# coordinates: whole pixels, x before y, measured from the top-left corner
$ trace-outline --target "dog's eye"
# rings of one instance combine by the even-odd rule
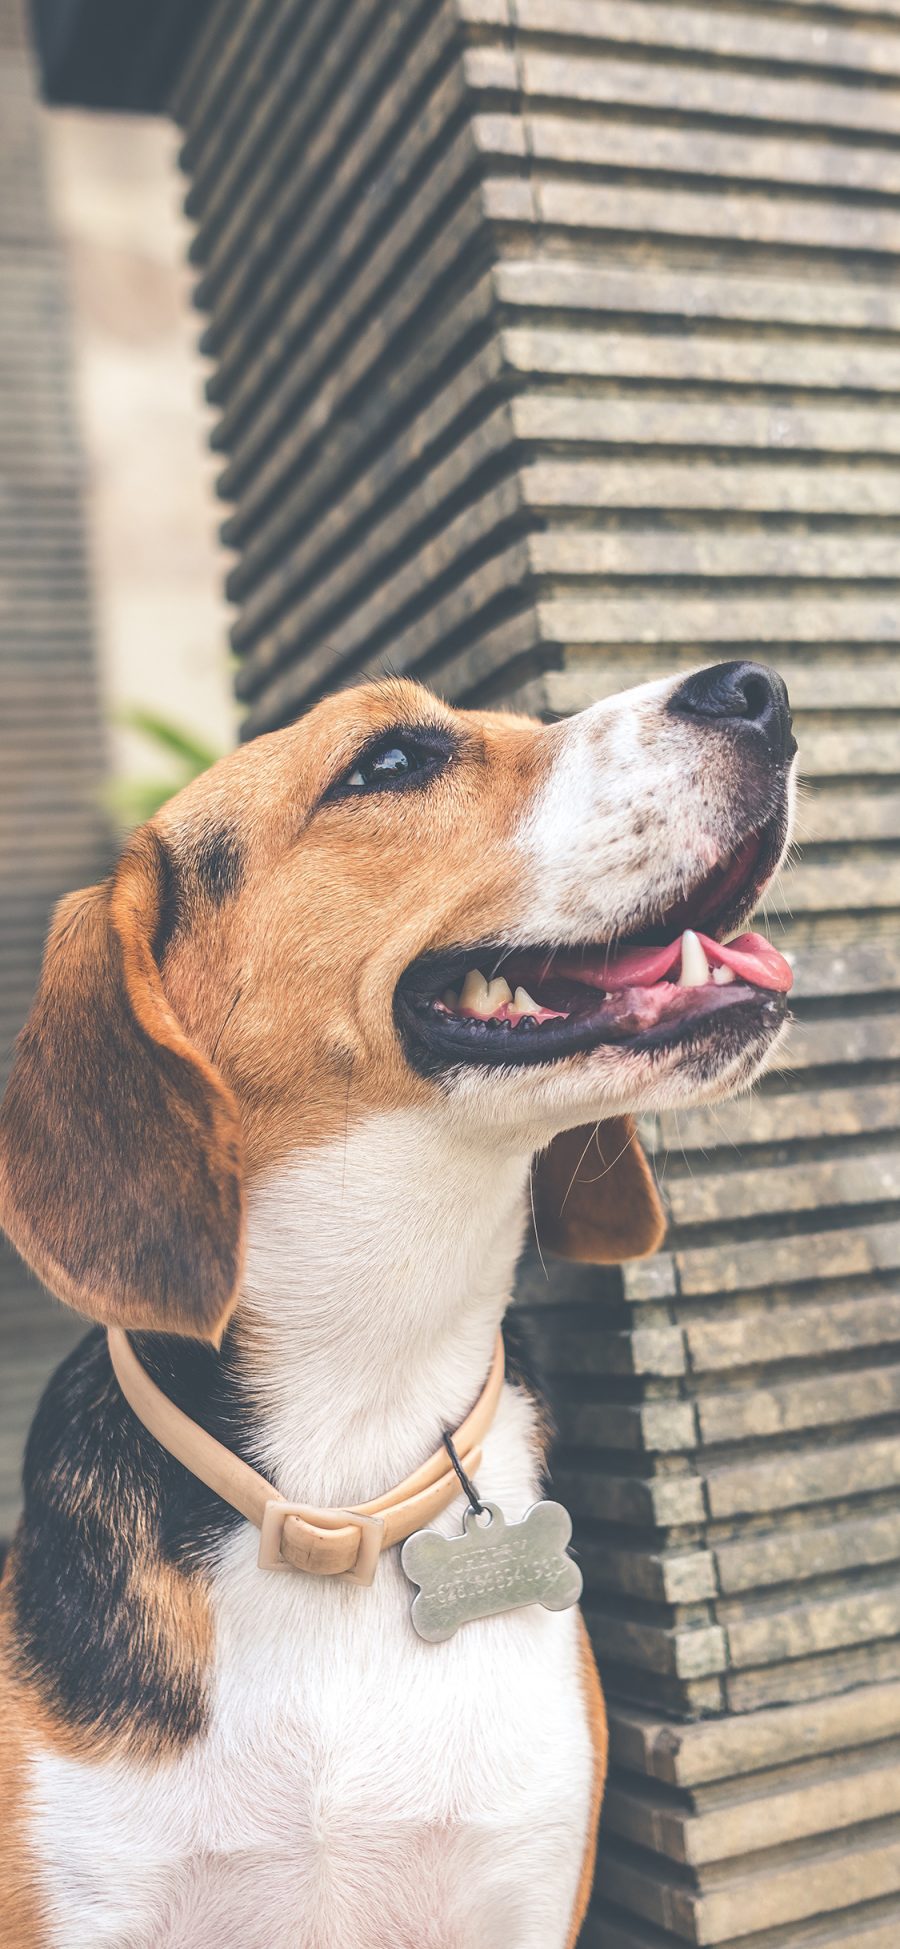
[[[412,773],[421,767],[421,755],[412,748],[397,744],[392,744],[369,755],[358,764],[348,776],[345,782],[348,787],[355,790],[363,790],[374,785],[389,784]]]
[[[409,784],[423,783],[447,762],[450,755],[449,741],[442,733],[436,732],[427,734],[390,733],[384,740],[361,755],[331,790],[328,797],[346,797],[401,788]]]

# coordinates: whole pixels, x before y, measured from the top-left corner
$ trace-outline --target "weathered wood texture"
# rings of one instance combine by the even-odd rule
[[[797,959],[798,1024],[788,1062],[745,1105],[660,1117],[647,1131],[673,1222],[666,1251],[617,1278],[525,1267],[523,1291],[555,1389],[561,1440],[556,1474],[575,1511],[590,1620],[612,1706],[614,1761],[596,1903],[585,1941],[611,1949],[658,1949],[681,1941],[775,1949],[808,1942],[885,1949],[900,1938],[900,442],[900,7],[895,0],[728,0],[396,0],[219,0],[178,93],[217,431],[247,736],[284,722],[337,682],[386,667],[417,672],[457,700],[502,699],[552,718],[639,679],[733,655],[763,654],[790,682],[807,779],[802,853],[768,903],[775,937]]]
[[[63,891],[98,876],[104,856],[99,796],[103,741],[96,696],[87,562],[81,515],[81,461],[71,402],[65,282],[45,203],[33,76],[22,33],[18,0],[0,0],[0,628],[0,1090],[5,1080],[12,1040],[21,1026],[36,979],[49,910]],[[9,1249],[0,1241],[0,1542],[7,1539],[18,1509],[21,1451],[38,1393],[50,1370],[84,1329],[30,1280]]]

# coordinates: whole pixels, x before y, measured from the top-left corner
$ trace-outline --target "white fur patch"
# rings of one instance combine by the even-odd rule
[[[555,942],[614,941],[654,899],[660,907],[671,903],[710,870],[734,836],[733,792],[724,792],[719,754],[705,751],[702,734],[664,713],[664,706],[677,684],[670,679],[649,683],[598,704],[551,730],[558,746],[541,795],[523,816],[517,843],[533,870],[522,934],[525,940]]]

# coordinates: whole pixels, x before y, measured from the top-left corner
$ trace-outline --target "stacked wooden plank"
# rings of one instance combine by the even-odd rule
[[[592,1626],[611,1701],[614,1763],[596,1903],[585,1941],[611,1949],[658,1949],[677,1943],[886,1947],[900,1936],[900,300],[900,3],[896,0],[696,0],[280,0],[218,0],[179,85],[197,265],[235,566],[230,583],[247,735],[283,723],[337,683],[383,668],[416,671],[456,700],[500,699],[554,717],[645,677],[731,656],[764,655],[789,680],[807,780],[803,853],[770,903],[775,938],[797,960],[799,1020],[787,1063],[742,1106],[659,1117],[647,1132],[673,1219],[665,1252],[610,1278],[527,1267],[523,1288],[556,1389],[562,1443],[557,1476],[576,1513]]]
[[[5,1079],[12,1042],[23,1022],[37,975],[48,914],[59,894],[99,875],[104,855],[99,797],[102,768],[102,736],[95,685],[94,651],[81,505],[81,463],[71,404],[65,283],[43,193],[38,108],[16,0],[0,0],[0,598],[0,1087]],[[9,1250],[0,1242],[0,1544],[7,1539],[18,1507],[21,1449],[36,1397],[51,1367],[83,1329],[31,1281]]]

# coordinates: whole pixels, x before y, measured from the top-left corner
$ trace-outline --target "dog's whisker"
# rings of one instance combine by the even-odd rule
[[[632,1144],[634,1134],[632,1130],[628,1135],[625,1142],[616,1156],[607,1165],[605,1162],[603,1170],[594,1177],[582,1181],[588,1184],[595,1184],[599,1182],[609,1174],[621,1160]],[[594,1138],[598,1135],[600,1127],[598,1123],[593,1134]],[[583,1158],[585,1153],[581,1153]]]
[[[211,1049],[210,1056],[211,1061],[215,1063],[218,1058],[219,1050],[224,1036],[240,1000],[242,992],[240,984],[236,990]]]
[[[546,1282],[550,1284],[550,1278],[543,1252],[539,1234],[534,1198],[533,1165],[529,1171],[529,1192],[533,1232],[540,1262]]]
[[[344,1147],[342,1165],[341,1199],[344,1203],[346,1191],[347,1156],[349,1141],[349,1108],[354,1069],[354,1060],[351,1053],[349,1062],[345,1103],[344,1134]]]
[[[599,1120],[592,1129],[579,1157],[571,1176],[564,1196],[561,1202],[561,1213],[565,1207],[579,1171],[590,1146],[597,1139],[599,1132]]]

